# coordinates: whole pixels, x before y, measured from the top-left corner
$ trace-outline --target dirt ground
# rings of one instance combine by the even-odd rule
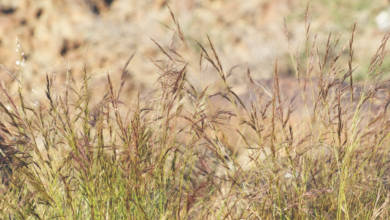
[[[153,40],[165,47],[178,50],[189,61],[188,76],[195,85],[204,86],[213,83],[218,77],[207,69],[200,70],[198,66],[200,55],[197,43],[207,44],[207,35],[212,40],[220,56],[226,70],[236,65],[231,83],[235,86],[239,93],[245,93],[246,87],[243,79],[247,68],[251,69],[254,79],[268,78],[272,75],[273,64],[277,58],[281,75],[293,75],[289,53],[298,54],[304,46],[305,36],[305,17],[306,1],[290,0],[233,0],[229,1],[215,0],[91,0],[42,0],[38,1],[28,0],[1,0],[0,5],[0,68],[1,79],[11,88],[18,77],[22,78],[30,95],[41,98],[44,93],[45,74],[53,74],[60,79],[64,79],[67,72],[77,76],[81,75],[84,66],[91,75],[93,86],[98,89],[105,84],[106,74],[117,75],[130,55],[136,53],[129,67],[128,92],[130,94],[139,89],[151,89],[156,86],[155,80],[159,77],[160,70],[154,65],[155,61],[163,58],[163,54]],[[379,31],[375,25],[375,15],[387,7],[387,2],[382,0],[370,1],[361,0],[357,1],[311,1],[310,10],[311,31],[318,34],[319,41],[325,41],[329,32],[344,39],[348,39],[354,22],[358,24],[356,43],[356,60],[363,69],[359,74],[364,74],[364,65],[369,64],[369,56],[374,54],[384,33]],[[176,28],[168,9],[168,5],[172,9],[189,45],[184,48],[177,44],[178,36],[175,32]]]

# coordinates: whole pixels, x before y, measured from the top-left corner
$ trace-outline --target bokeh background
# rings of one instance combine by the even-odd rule
[[[355,42],[355,59],[359,66],[354,76],[359,79],[364,79],[365,70],[370,61],[370,56],[374,54],[387,28],[380,28],[376,22],[379,14],[387,9],[388,2],[384,0],[326,0],[312,1],[290,0],[142,0],[0,0],[0,79],[11,88],[16,78],[21,77],[29,95],[39,98],[44,95],[45,74],[53,74],[59,79],[64,79],[67,72],[76,77],[82,75],[84,65],[91,76],[91,82],[95,89],[105,85],[107,74],[117,76],[131,54],[136,53],[128,69],[127,95],[140,90],[145,91],[154,89],[160,70],[153,64],[164,56],[153,40],[165,47],[179,50],[189,63],[189,75],[195,85],[208,85],[217,77],[205,70],[200,71],[198,67],[200,52],[197,42],[207,44],[207,35],[212,40],[226,69],[236,66],[232,84],[238,88],[238,93],[245,92],[245,84],[241,79],[249,66],[255,79],[271,77],[275,59],[279,60],[280,75],[285,76],[293,74],[290,59],[290,54],[297,55],[305,50],[305,12],[309,1],[311,31],[324,45],[329,32],[346,43],[350,37],[353,24],[357,23]],[[184,49],[179,44],[175,26],[169,11],[168,4],[178,21],[188,43]],[[390,63],[386,58],[383,69],[390,68]]]

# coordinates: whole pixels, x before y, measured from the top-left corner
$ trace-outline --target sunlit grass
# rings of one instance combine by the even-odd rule
[[[240,73],[247,81],[249,95],[238,95],[230,85],[231,73],[223,64],[223,57],[219,56],[212,39],[207,38],[201,43],[187,42],[177,21],[172,14],[178,41],[175,49],[155,42],[165,58],[154,63],[160,74],[154,93],[136,97],[131,104],[124,102],[122,97],[126,83],[127,69],[131,67],[132,54],[120,74],[121,82],[114,85],[111,75],[107,74],[104,91],[97,104],[92,104],[91,99],[95,94],[87,70],[80,74],[82,78],[67,77],[65,82],[58,81],[49,74],[46,78],[45,100],[36,105],[28,98],[20,81],[18,93],[11,95],[6,85],[1,85],[0,110],[0,165],[1,185],[0,216],[6,219],[261,219],[344,219],[389,218],[389,151],[390,125],[388,108],[389,100],[389,82],[381,79],[386,45],[389,35],[385,36],[369,65],[365,82],[354,82],[354,74],[358,64],[354,63],[354,41],[356,30],[354,26],[349,41],[343,42],[331,35],[324,41],[316,41],[310,29],[310,22],[306,22],[306,40],[304,50],[290,56],[295,77],[285,79],[279,74],[277,61],[273,64],[274,72],[271,81],[255,81],[249,68]],[[188,80],[187,71],[188,66],[204,71],[206,64],[217,76],[219,81],[201,89]],[[189,44],[197,47],[192,49],[199,54],[200,60],[187,60],[181,54],[181,49],[189,50]]]

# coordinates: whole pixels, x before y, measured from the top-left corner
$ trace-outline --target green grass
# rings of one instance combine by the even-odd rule
[[[146,96],[141,95],[127,103],[123,94],[126,82],[127,68],[133,55],[123,68],[120,85],[114,85],[111,75],[107,75],[107,85],[97,104],[91,104],[97,93],[90,84],[89,75],[86,70],[78,80],[69,75],[63,83],[48,75],[46,79],[46,97],[36,106],[28,97],[20,81],[18,93],[12,95],[6,85],[1,85],[0,110],[0,165],[1,185],[0,216],[5,219],[375,219],[390,218],[389,165],[390,124],[388,108],[389,98],[388,82],[381,80],[387,35],[372,60],[365,82],[354,82],[354,33],[342,48],[334,45],[337,39],[321,42],[314,41],[307,24],[307,34],[305,49],[299,57],[290,56],[295,71],[294,88],[282,87],[276,62],[270,93],[251,78],[250,70],[242,72],[257,101],[250,103],[231,89],[228,72],[210,39],[194,48],[200,55],[202,62],[184,59],[179,48],[189,49],[185,38],[180,39],[176,51],[157,44],[165,58],[160,66],[160,75],[155,92]],[[200,72],[206,64],[213,68],[220,82],[198,89],[187,77],[187,66],[199,66]],[[181,36],[180,26],[176,24],[177,34]],[[290,104],[296,97],[298,105]]]

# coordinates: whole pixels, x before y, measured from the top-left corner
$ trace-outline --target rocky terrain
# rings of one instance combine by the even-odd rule
[[[155,81],[161,72],[154,64],[164,56],[154,41],[164,47],[179,51],[188,64],[188,77],[199,86],[211,85],[217,77],[207,69],[200,70],[198,66],[200,53],[197,42],[207,44],[207,35],[212,40],[226,69],[234,68],[232,82],[240,94],[247,92],[246,84],[242,79],[247,68],[250,68],[255,79],[268,78],[272,75],[273,64],[276,58],[279,59],[279,68],[282,75],[293,75],[289,56],[303,48],[304,35],[305,3],[300,1],[292,0],[269,1],[265,0],[241,1],[236,0],[227,2],[218,0],[150,0],[146,1],[126,0],[78,0],[72,1],[60,0],[56,1],[46,0],[35,1],[29,0],[2,0],[0,4],[0,52],[1,78],[10,82],[21,76],[29,89],[29,93],[38,97],[43,96],[43,84],[46,74],[55,74],[58,79],[64,79],[67,73],[72,73],[76,78],[82,74],[84,66],[91,75],[96,87],[104,86],[106,74],[114,74],[118,72],[131,54],[136,53],[129,68],[128,81],[128,94],[142,88],[146,89],[155,87]],[[357,44],[361,49],[356,52],[357,59],[366,59],[369,52],[374,53],[383,35],[372,25],[376,11],[385,6],[385,2],[378,1],[377,5],[359,9],[359,4],[345,3],[338,6],[330,3],[312,4],[311,27],[319,36],[319,40],[325,40],[327,36],[321,38],[321,33],[330,31],[341,37],[348,38],[350,34],[339,32],[350,30],[353,23],[358,22],[360,35],[359,42],[371,42]],[[177,43],[179,38],[175,33],[176,26],[168,9],[168,4],[172,10],[188,44],[184,46]],[[326,21],[338,19],[344,10],[352,10],[338,26]],[[339,11],[333,13],[324,13],[334,10],[339,7]]]

